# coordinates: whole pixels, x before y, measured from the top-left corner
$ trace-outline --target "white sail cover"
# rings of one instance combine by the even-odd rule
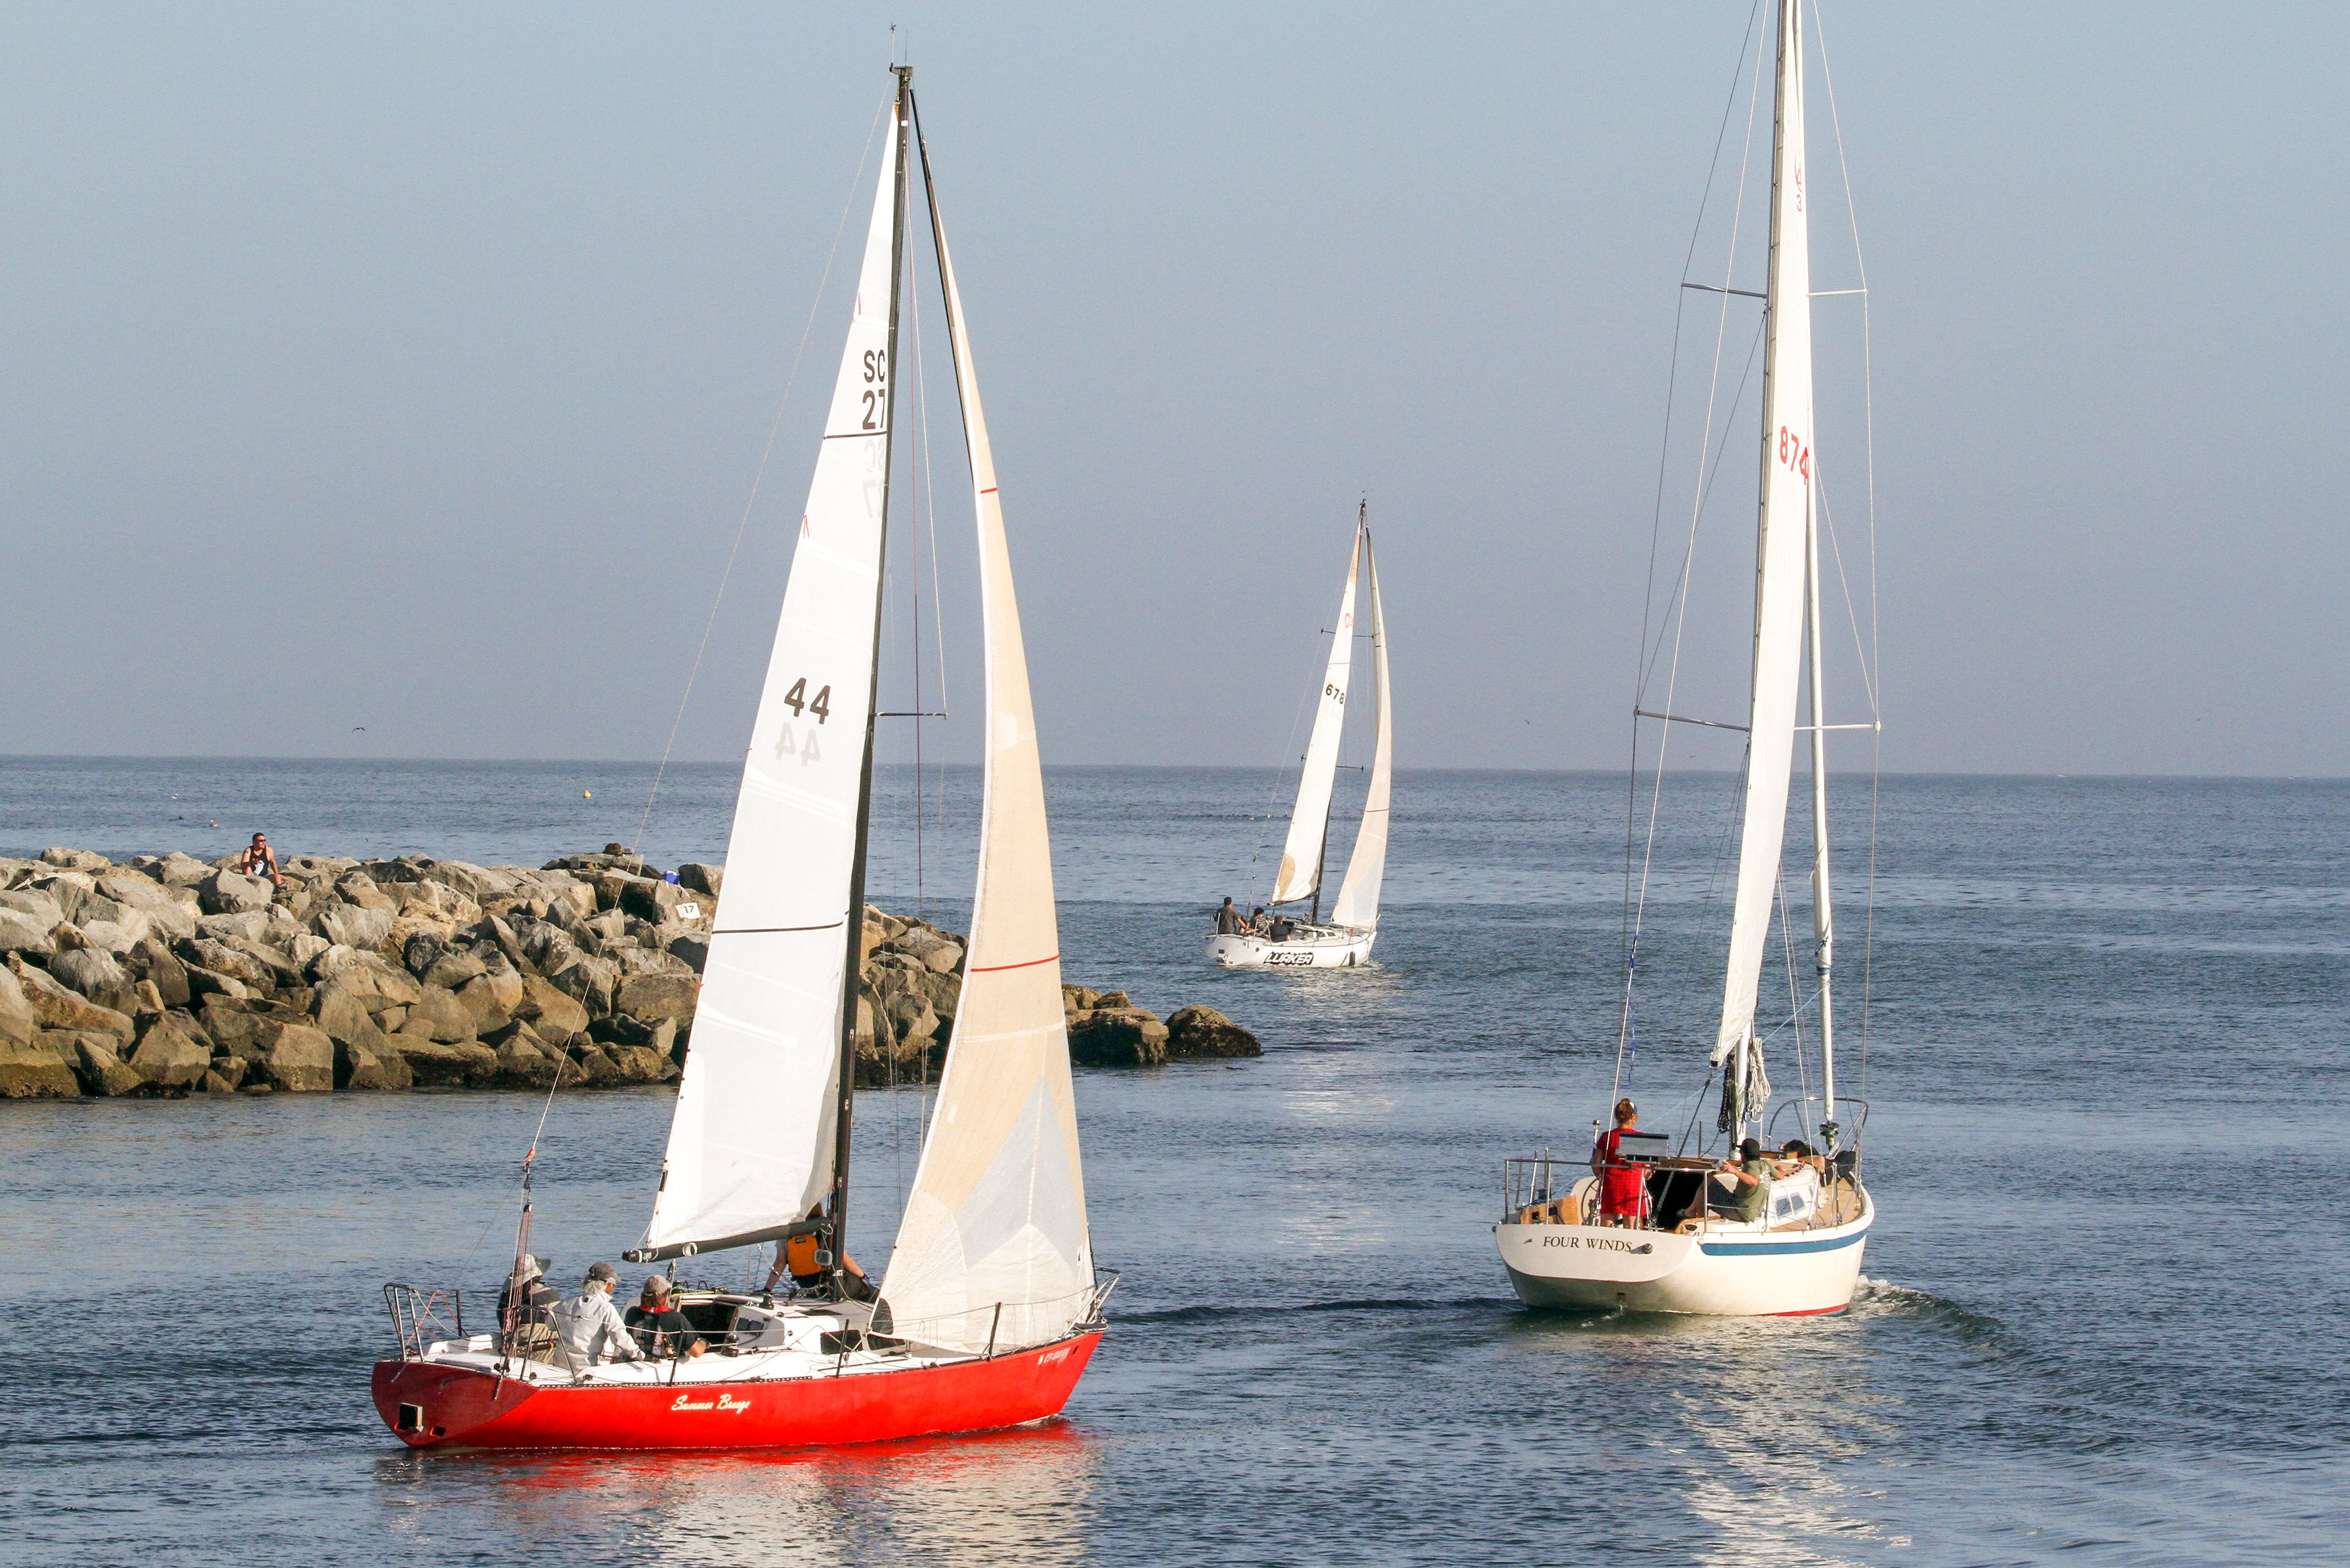
[[[1813,370],[1804,147],[1804,99],[1800,12],[1796,0],[1782,0],[1778,38],[1778,109],[1774,152],[1764,412],[1752,700],[1740,858],[1721,1026],[1712,1059],[1718,1066],[1752,1030],[1759,980],[1779,881],[1790,779],[1803,628],[1813,451]]]
[[[849,332],[798,538],[733,817],[723,890],[646,1247],[658,1255],[766,1240],[801,1216],[830,1189],[851,876],[872,680],[887,474],[890,297],[899,138],[890,135],[880,174]]]
[[[994,470],[960,296],[932,191],[931,207],[976,498],[987,710],[979,865],[963,982],[933,1119],[881,1291],[895,1332],[936,1345],[976,1351],[1041,1344],[1061,1336],[1090,1313],[1093,1271],[1062,999],[1056,913],[1039,753],[1023,639]]]
[[[1370,597],[1373,670],[1377,689],[1376,707],[1377,734],[1367,791],[1353,851],[1331,917],[1336,925],[1361,929],[1376,929],[1387,855],[1392,760],[1391,697],[1383,615],[1375,560],[1367,530],[1362,540]]]
[[[1316,706],[1316,715],[1301,774],[1298,794],[1271,902],[1277,905],[1311,897],[1319,890],[1326,836],[1345,712],[1350,671],[1357,581],[1362,539],[1358,530],[1344,589],[1332,649]]]

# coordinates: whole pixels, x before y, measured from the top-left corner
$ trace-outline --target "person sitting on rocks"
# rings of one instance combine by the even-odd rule
[[[764,1288],[772,1293],[787,1273],[794,1286],[805,1293],[827,1292],[832,1280],[829,1266],[816,1257],[831,1228],[822,1204],[817,1204],[786,1231]],[[848,1300],[865,1302],[873,1300],[877,1293],[854,1259],[843,1253],[839,1256],[841,1293]]]
[[[282,886],[282,877],[276,857],[264,834],[257,831],[238,860],[237,870],[247,877],[265,877],[275,886]]]
[[[617,1279],[617,1271],[611,1263],[599,1262],[589,1268],[578,1297],[560,1303],[549,1313],[565,1350],[575,1366],[590,1366],[599,1360],[640,1360],[643,1355],[609,1296]]]
[[[658,1358],[684,1359],[702,1355],[708,1345],[681,1311],[671,1304],[671,1285],[666,1277],[657,1274],[648,1277],[641,1289],[639,1302],[626,1312],[624,1322],[645,1355]]]
[[[1231,896],[1226,896],[1215,917],[1215,930],[1217,935],[1236,935],[1243,931],[1244,923]]]

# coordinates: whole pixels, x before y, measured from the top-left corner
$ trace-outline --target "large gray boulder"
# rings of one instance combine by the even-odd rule
[[[49,961],[49,975],[86,997],[130,989],[131,978],[109,952],[88,947],[59,954]]]
[[[315,989],[311,1007],[318,1027],[334,1041],[361,1047],[380,1060],[391,1047],[359,997],[331,980]]]
[[[309,919],[314,931],[330,943],[358,949],[374,949],[390,936],[393,916],[388,900],[381,900],[381,907],[369,908],[348,903],[330,903],[313,909]]]
[[[494,967],[486,967],[454,991],[458,1001],[473,1018],[477,1035],[501,1028],[513,1019],[525,1002],[525,991],[522,975],[510,965],[501,962]]]
[[[1176,1011],[1166,1021],[1168,1034],[1166,1054],[1170,1059],[1254,1057],[1263,1054],[1258,1038],[1215,1009],[1195,1005]]]
[[[192,894],[183,899],[148,877],[130,872],[118,872],[98,877],[97,890],[108,898],[145,916],[153,931],[170,940],[194,934],[198,914],[196,900]]]
[[[67,919],[67,911],[62,901],[56,893],[38,886],[26,886],[0,891],[0,909],[18,913],[37,923],[45,933]]]
[[[486,1086],[495,1080],[500,1067],[496,1051],[470,1040],[460,1043],[438,1043],[422,1035],[404,1032],[391,1038],[392,1046],[409,1072],[413,1085],[420,1087]]]
[[[0,1040],[0,1099],[72,1097],[80,1092],[78,1080],[64,1057],[43,1039],[25,1043]]]
[[[230,870],[217,870],[198,885],[201,908],[208,914],[232,913],[266,909],[274,897],[274,886],[265,878],[244,876]]]
[[[29,1043],[40,1028],[40,1023],[26,998],[16,975],[7,969],[0,968],[0,1041],[21,1044]]]
[[[591,1021],[587,1009],[577,1000],[541,975],[525,973],[521,977],[525,996],[518,1011],[532,1021],[535,1032],[542,1038],[559,1045],[586,1032]]]
[[[192,995],[186,970],[162,943],[151,937],[134,949],[128,966],[133,972],[141,974],[156,987],[160,999],[166,1007],[183,1008],[189,1004]]]
[[[450,1044],[473,1041],[478,1033],[473,1014],[452,992],[433,987],[424,987],[416,1002],[411,1003],[402,1033],[424,1033],[436,1042]]]
[[[41,971],[26,964],[19,956],[11,953],[6,961],[20,987],[25,999],[43,1029],[68,1033],[100,1033],[127,1041],[136,1033],[130,1017],[91,1002]]]
[[[197,919],[195,936],[223,942],[261,940],[271,929],[269,913],[265,909],[231,913],[208,915]]]
[[[375,953],[338,945],[316,957],[308,967],[309,977],[322,984],[331,979],[359,998],[370,1012],[379,1012],[389,1006],[411,1004],[421,995],[421,988],[410,974]]]
[[[724,868],[723,864],[683,863],[677,869],[679,884],[690,890],[705,895],[713,902],[722,891]]]
[[[647,1023],[661,1020],[691,1021],[698,1000],[699,977],[689,971],[630,975],[619,983],[612,1010]]]
[[[605,959],[581,954],[564,969],[548,976],[556,987],[583,1005],[592,1016],[613,1011],[613,998],[620,979],[618,967]]]
[[[335,1086],[335,1044],[322,1031],[306,1024],[270,1020],[265,1023],[258,1033],[262,1049],[257,1061],[271,1087],[287,1092],[327,1092]]]
[[[134,1094],[146,1087],[146,1080],[119,1057],[110,1036],[86,1034],[71,1035],[72,1050],[69,1059],[83,1093],[94,1096],[115,1097]]]
[[[1129,1007],[1099,1008],[1079,1014],[1068,1029],[1071,1061],[1086,1065],[1112,1066],[1156,1065],[1165,1062],[1169,1032],[1165,1024],[1145,1010]]]
[[[35,917],[13,909],[0,909],[0,954],[25,950],[46,951],[51,947],[50,934],[61,922],[43,923]]]
[[[112,863],[104,857],[92,852],[64,847],[51,847],[42,851],[38,858],[45,864],[67,869],[88,872],[104,871],[110,868]]]
[[[151,873],[166,887],[196,888],[212,876],[213,868],[203,862],[175,849],[163,857],[158,865],[151,868]]]
[[[355,868],[340,876],[334,884],[334,896],[343,902],[355,908],[381,910],[389,916],[398,909],[398,902],[382,891],[379,884],[365,872]]]
[[[169,1088],[193,1088],[210,1068],[211,1047],[194,1039],[178,1020],[168,1013],[150,1024],[129,1058],[129,1064],[147,1083]]]
[[[943,973],[953,972],[962,961],[963,947],[927,927],[910,927],[884,944],[887,950],[907,954],[936,972]]]
[[[185,940],[177,945],[178,952],[184,961],[212,973],[233,978],[250,988],[273,989],[277,981],[276,971],[266,961],[244,948],[201,936]]]

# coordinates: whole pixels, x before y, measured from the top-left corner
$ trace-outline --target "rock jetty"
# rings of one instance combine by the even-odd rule
[[[305,854],[285,859],[280,885],[238,874],[234,856],[206,863],[178,852],[114,863],[92,852],[53,847],[36,860],[0,859],[0,1098],[447,1088],[602,1087],[675,1081],[689,1048],[700,975],[724,877],[722,866],[688,864],[664,874],[613,845],[601,854],[562,857],[536,868],[406,857],[371,861]],[[858,1083],[868,1085],[935,1078],[959,1001],[965,940],[954,932],[866,907],[856,1036]],[[1152,1065],[1172,1059],[1260,1055],[1254,1037],[1212,1009],[1187,1006],[1162,1021],[1118,992],[1063,987],[1073,1059],[1093,1066]]]

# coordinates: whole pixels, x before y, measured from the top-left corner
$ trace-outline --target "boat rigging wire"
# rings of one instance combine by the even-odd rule
[[[1872,303],[1845,145],[1820,6],[1813,0],[1814,26],[1829,105],[1862,304],[1866,512],[1869,576],[1869,692],[1876,732],[1872,743],[1868,857],[1863,940],[1859,1097],[1865,1100],[1871,1018],[1871,983],[1881,780],[1882,722],[1877,513],[1874,452]],[[1857,616],[1853,628],[1858,636]]]
[[[643,839],[710,638],[771,458],[837,252],[848,216],[854,211],[874,136],[890,101],[885,98],[870,126],[849,195],[835,234],[818,285],[754,476],[704,627],[631,847],[640,855]]]

